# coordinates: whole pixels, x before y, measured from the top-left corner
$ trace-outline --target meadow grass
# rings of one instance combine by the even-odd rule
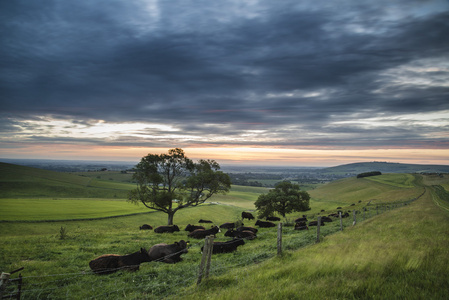
[[[150,210],[142,205],[132,205],[124,200],[98,199],[85,199],[87,198],[75,199],[66,198],[40,199],[33,198],[31,199],[0,199],[0,204],[2,208],[0,215],[0,221],[44,221],[86,219],[100,218],[148,212]]]
[[[276,257],[276,228],[260,228],[256,240],[248,241],[234,253],[214,255],[212,259],[211,276],[198,287],[195,286],[203,241],[190,239],[190,247],[182,262],[174,265],[153,262],[142,264],[140,270],[134,273],[120,272],[105,276],[96,276],[89,271],[88,262],[99,255],[107,253],[127,254],[137,251],[142,247],[148,248],[157,243],[171,243],[182,239],[187,240],[187,232],[183,231],[186,224],[197,224],[199,219],[211,219],[216,224],[238,220],[242,211],[250,209],[252,201],[263,189],[246,187],[233,187],[230,194],[221,198],[220,205],[208,204],[181,210],[173,218],[182,231],[171,234],[156,234],[152,231],[140,231],[139,226],[145,223],[155,226],[167,224],[167,215],[158,212],[89,221],[32,222],[0,223],[2,238],[0,245],[0,271],[8,271],[24,266],[24,299],[54,298],[143,299],[175,298],[192,299],[214,298],[221,299],[321,299],[325,298],[352,299],[389,299],[393,298],[414,299],[430,298],[439,299],[449,291],[443,283],[447,283],[448,243],[448,213],[434,205],[433,199],[438,198],[432,187],[433,181],[426,178],[423,182],[428,185],[426,194],[410,205],[378,215],[375,210],[367,211],[365,220],[361,222],[362,214],[357,215],[357,225],[352,227],[352,218],[344,218],[344,231],[339,233],[339,222],[332,222],[321,228],[321,243],[314,245],[316,238],[315,227],[308,231],[296,231],[287,225],[283,229],[283,256]],[[375,195],[377,199],[392,202],[419,195],[424,187],[405,188],[407,176],[391,184],[368,180],[354,181],[347,179],[346,183],[359,185],[355,187],[341,187],[345,180],[334,186],[334,193],[325,185],[320,198],[312,200],[309,215],[326,214],[338,206],[348,209],[362,209],[370,199],[352,198],[355,190],[360,195]],[[215,240],[222,241],[229,240],[220,232]],[[245,221],[245,225],[254,226],[255,220]],[[286,216],[292,219],[301,213]],[[61,239],[61,227],[66,233]],[[356,199],[362,202],[351,206]]]

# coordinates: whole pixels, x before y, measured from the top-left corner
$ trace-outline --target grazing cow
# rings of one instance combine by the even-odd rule
[[[295,228],[297,225],[298,227],[302,226],[306,226],[306,222],[304,221],[300,221],[302,222],[298,222],[295,224]]]
[[[300,226],[298,222],[297,224],[295,224],[294,230],[309,230],[308,226],[304,225],[305,226]]]
[[[152,261],[157,261],[167,263],[176,263],[182,261],[181,255],[188,252],[187,247],[188,241],[181,240],[172,244],[167,244],[163,243],[154,245],[148,250],[148,254]]]
[[[215,226],[210,229],[205,230],[201,229],[194,230],[194,231],[189,233],[188,236],[194,238],[198,239],[202,239],[206,237],[206,236],[213,235],[215,236],[216,233],[220,232],[220,229],[216,226]]]
[[[212,221],[208,220],[201,219],[200,218],[199,223],[214,223]]]
[[[339,216],[339,214],[337,213],[333,213],[328,215],[329,217],[333,217],[338,218]]]
[[[237,228],[236,231],[251,231],[256,234],[258,231],[258,229],[257,228],[249,227],[241,226]]]
[[[149,230],[153,229],[153,227],[147,224],[145,224],[141,226],[138,228],[141,230]]]
[[[337,209],[342,209],[342,207],[337,207]]]
[[[222,224],[218,227],[225,229],[230,229],[235,228],[235,223],[232,223],[229,222]]]
[[[229,229],[224,235],[227,237],[232,237],[252,240],[256,238],[257,237],[255,233],[251,231],[236,231],[232,229]]]
[[[297,218],[297,219],[293,221],[296,223],[303,222],[307,222],[308,221],[306,217],[299,217],[301,218]]]
[[[94,259],[89,262],[89,266],[94,273],[99,274],[110,274],[115,272],[121,269],[125,269],[131,271],[135,271],[139,270],[140,264],[144,262],[149,262],[152,260],[145,249],[141,248],[140,251],[130,254],[121,256],[116,254],[106,254],[98,257]]]
[[[271,222],[258,220],[257,221],[255,224],[257,226],[264,228],[274,227],[277,225]]]
[[[250,220],[254,219],[254,217],[251,213],[247,212],[242,212],[241,217],[242,215],[242,220],[246,218],[246,219]]]
[[[282,220],[278,217],[267,217],[266,220],[269,221],[279,221]]]
[[[342,214],[342,218],[345,218],[350,216],[348,212],[344,212],[346,213]]]
[[[197,229],[203,229],[204,231],[205,227],[204,226],[200,226],[188,224],[185,229],[185,231],[187,231],[191,232]]]
[[[221,253],[228,253],[236,251],[238,246],[246,244],[245,243],[243,239],[233,239],[233,240],[225,242],[214,242],[213,245],[212,253],[214,254]],[[201,247],[201,252],[202,252],[204,247]]]
[[[309,222],[308,226],[317,226],[318,225],[318,221],[313,221]],[[321,221],[320,226],[324,226],[325,224],[326,223],[322,222]]]
[[[154,229],[154,232],[157,233],[172,233],[178,231],[180,231],[178,226],[176,225],[169,225],[165,226],[160,226]]]

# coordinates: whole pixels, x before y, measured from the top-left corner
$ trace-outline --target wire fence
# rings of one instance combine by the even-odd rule
[[[200,265],[201,255],[196,255],[204,244],[204,239],[188,245],[189,254],[184,254],[182,263],[170,264],[161,263],[166,257],[141,265],[141,272],[118,272],[108,275],[97,275],[87,268],[79,272],[55,274],[43,274],[36,276],[21,276],[23,282],[20,292],[21,299],[105,299],[146,298],[152,299],[165,298],[178,298],[177,291],[193,285],[197,282]],[[426,192],[424,191],[421,195],[412,199],[390,203],[382,203],[370,204],[359,210],[353,210],[349,217],[343,218],[332,218],[334,222],[324,222],[324,226],[319,226],[320,236],[318,236],[314,226],[304,231],[295,230],[294,225],[290,222],[283,223],[282,232],[282,251],[296,250],[315,243],[324,237],[393,209],[405,206],[418,199]],[[245,245],[239,247],[237,251],[227,254],[213,254],[208,277],[220,276],[232,270],[261,262],[274,257],[279,254],[278,243],[278,234],[276,228],[260,228],[257,234],[257,242],[245,240]],[[10,296],[16,296],[17,286],[11,282],[11,284],[1,286],[3,298]],[[318,219],[320,214],[306,216],[310,220]]]

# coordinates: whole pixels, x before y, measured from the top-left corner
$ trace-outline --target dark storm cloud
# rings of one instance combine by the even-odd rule
[[[393,139],[402,136],[401,141],[424,138],[425,132],[434,129],[414,126],[414,131],[391,127],[392,137],[383,137],[379,131],[358,127],[330,126],[334,122],[380,116],[449,110],[448,64],[449,50],[449,6],[437,1],[438,6],[425,13],[417,13],[422,2],[406,1],[392,4],[388,1],[365,4],[356,1],[316,2],[280,1],[261,1],[253,3],[195,1],[85,1],[2,1],[0,8],[1,27],[0,32],[0,110],[13,120],[19,115],[31,117],[49,115],[62,119],[76,120],[89,126],[99,119],[111,122],[148,122],[170,124],[188,136],[205,136],[204,140],[194,142],[214,143],[213,135],[237,136],[244,130],[260,130],[274,140],[258,142],[298,145],[326,142],[321,139],[290,138],[306,131],[322,136],[327,133],[369,137],[387,144],[394,144]],[[428,71],[418,76],[433,81],[433,85],[405,80],[417,76],[418,71],[402,70],[404,66],[426,69],[434,66],[438,71]],[[325,138],[331,144],[349,143],[346,138],[336,136]],[[7,131],[16,128],[13,123],[2,122],[1,126]],[[159,144],[164,142],[143,138],[142,143]],[[120,142],[130,141],[124,137]]]

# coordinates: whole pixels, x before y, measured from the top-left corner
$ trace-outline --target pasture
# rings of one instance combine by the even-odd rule
[[[24,199],[30,203],[36,201],[34,209],[37,216],[39,208],[47,208],[49,214],[38,218],[52,222],[33,222],[33,213],[20,217],[24,222],[0,222],[2,235],[0,269],[4,272],[24,266],[23,299],[54,298],[113,299],[172,298],[195,299],[211,298],[215,299],[267,299],[371,298],[379,291],[379,298],[390,298],[390,287],[402,298],[413,299],[407,289],[407,280],[420,285],[421,292],[414,295],[430,296],[434,288],[439,288],[436,299],[448,290],[442,287],[442,282],[447,282],[448,236],[449,221],[447,212],[434,205],[436,195],[430,186],[434,182],[426,177],[426,187],[414,181],[411,187],[408,176],[398,175],[378,181],[352,178],[323,186],[312,191],[311,211],[306,212],[311,221],[320,213],[324,215],[335,211],[339,205],[345,210],[360,209],[372,201],[363,222],[358,214],[359,223],[353,228],[351,218],[344,219],[345,230],[339,233],[339,222],[332,222],[322,227],[322,243],[314,245],[316,237],[314,227],[307,231],[296,231],[286,224],[283,230],[283,257],[276,257],[276,228],[260,228],[256,240],[248,241],[235,252],[214,255],[212,259],[211,275],[198,289],[195,285],[201,254],[202,240],[187,239],[186,224],[198,224],[198,219],[211,219],[216,224],[237,221],[242,211],[254,210],[253,202],[267,189],[235,186],[227,196],[214,196],[207,205],[180,210],[173,219],[182,231],[171,234],[157,234],[152,231],[139,230],[139,226],[146,223],[154,226],[167,224],[167,215],[149,211],[122,200],[106,199]],[[171,243],[182,240],[190,240],[189,252],[181,256],[183,261],[173,265],[156,262],[144,263],[136,273],[122,272],[101,276],[92,274],[87,263],[99,255],[108,253],[127,254],[160,243]],[[422,194],[423,189],[428,190],[423,197],[407,206],[378,215],[372,203],[390,203],[409,200]],[[83,205],[95,208],[97,217],[90,220],[68,220],[83,214]],[[61,211],[67,210],[67,206],[54,207],[55,200],[68,205],[75,203],[75,214],[61,217]],[[112,207],[109,213],[101,211],[108,202],[119,204],[117,217],[98,219],[115,213]],[[120,210],[121,206],[142,210],[147,213],[123,216],[127,214]],[[283,222],[290,221],[303,213],[296,213],[288,216]],[[228,241],[222,232],[217,235],[216,241]],[[245,225],[254,226],[255,221],[244,220]],[[0,220],[14,219],[2,213]],[[0,199],[0,203],[19,199]],[[424,276],[430,276],[425,282],[419,280]],[[434,235],[446,237],[433,240]],[[14,209],[25,209],[19,205]]]

